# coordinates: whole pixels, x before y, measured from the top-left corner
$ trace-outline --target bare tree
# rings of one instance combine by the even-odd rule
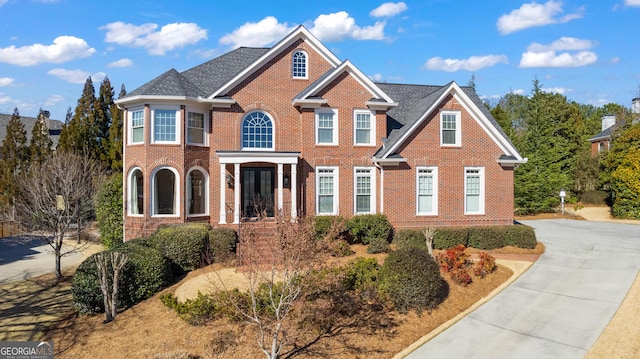
[[[426,245],[429,255],[433,257],[433,239],[436,233],[436,229],[429,227],[424,230],[424,234],[426,241]]]
[[[56,257],[55,271],[57,278],[61,278],[61,257],[72,251],[63,251],[63,241],[65,234],[72,230],[74,225],[80,227],[86,224],[93,211],[93,197],[104,176],[103,171],[99,164],[85,156],[72,153],[56,152],[42,163],[34,163],[29,169],[24,178],[17,182],[15,198],[15,217],[11,219],[20,224],[22,228],[34,235],[42,237],[53,249]]]
[[[117,306],[119,291],[119,283],[120,275],[128,259],[124,253],[116,252],[104,252],[95,256],[95,261],[98,268],[98,275],[102,292],[103,293],[106,318],[105,323],[108,323],[114,320],[117,314],[118,304]],[[109,267],[113,270],[113,274],[111,276],[109,272]]]

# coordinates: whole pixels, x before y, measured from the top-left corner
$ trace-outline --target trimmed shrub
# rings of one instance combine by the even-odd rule
[[[101,240],[105,248],[109,249],[123,242],[123,223],[122,200],[123,194],[122,190],[123,186],[122,174],[114,174],[105,181],[102,186],[97,192],[95,202],[95,212]]]
[[[469,228],[465,227],[455,227],[453,228],[439,228],[435,234],[433,239],[433,243],[434,249],[445,249],[452,248],[456,246],[461,244],[468,247],[468,242]]]
[[[132,306],[156,293],[170,284],[173,278],[170,263],[159,251],[153,248],[142,246],[132,242],[127,242],[111,250],[127,254],[128,260],[121,273],[119,288],[119,307],[124,308]],[[71,290],[76,311],[81,314],[96,314],[104,311],[103,295],[100,286],[94,254],[83,261],[78,268],[73,278]],[[110,266],[107,270],[112,273]]]
[[[345,277],[345,281],[348,289],[354,290],[360,293],[373,293],[378,291],[378,283],[380,267],[376,258],[358,258],[347,266],[347,273]]]
[[[488,274],[493,272],[497,268],[495,258],[489,254],[484,252],[478,254],[479,259],[474,268],[474,274],[479,277],[484,278]]]
[[[195,299],[188,299],[183,303],[179,302],[173,294],[169,293],[162,295],[160,299],[164,305],[176,311],[182,319],[193,325],[203,325],[210,320],[217,318],[217,308],[218,306],[212,296],[203,294],[199,290],[197,296]]]
[[[391,233],[392,227],[387,218],[384,214],[367,214],[363,215],[357,215],[350,218],[346,224],[347,228],[356,240],[360,241],[364,244],[367,244],[375,238],[381,238],[388,239]]]
[[[343,233],[347,231],[346,224],[346,219],[341,216],[316,216],[314,220],[315,239],[320,240],[325,239],[329,235],[336,238],[329,238],[332,239],[339,239]]]
[[[458,245],[449,249],[444,253],[437,255],[436,259],[442,271],[450,274],[451,279],[456,283],[465,286],[471,283],[472,279],[467,270],[471,263],[469,260],[469,255],[466,251],[466,247],[462,245]]]
[[[468,230],[468,241],[467,246],[474,248],[488,250],[504,247],[506,242],[505,237],[507,226],[483,226],[481,227],[470,227]]]
[[[209,240],[209,232],[210,228],[208,224],[195,223],[189,224],[161,227],[156,230],[152,235],[150,239],[154,247],[158,249],[162,254],[170,260],[177,274],[191,271],[201,266],[206,255],[206,250]]]
[[[214,228],[209,231],[209,247],[210,259],[214,262],[223,262],[231,260],[235,258],[237,242],[238,240],[237,233],[234,229],[228,228]]]
[[[370,241],[370,242],[367,248],[367,253],[371,254],[384,253],[388,253],[390,250],[390,246],[387,240],[382,238],[375,238]]]
[[[392,243],[396,244],[398,248],[421,248],[426,249],[426,239],[424,235],[424,231],[421,229],[400,229],[395,231],[393,241]]]
[[[386,259],[380,271],[381,283],[381,288],[397,309],[402,312],[413,310],[418,312],[435,308],[439,304],[448,296],[448,285],[441,276],[438,265],[426,249],[412,248],[404,248],[390,253]]]
[[[517,225],[507,226],[505,232],[505,246],[515,246],[521,248],[532,249],[536,247],[537,243],[535,232],[533,228],[529,226],[519,224]]]

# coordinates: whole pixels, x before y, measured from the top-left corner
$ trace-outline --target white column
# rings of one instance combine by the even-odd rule
[[[234,220],[233,224],[238,224],[240,221],[240,214],[241,200],[240,196],[241,192],[240,181],[240,163],[234,163]]]
[[[220,205],[219,214],[220,218],[219,219],[219,224],[226,224],[227,221],[226,216],[226,203],[225,199],[226,187],[226,171],[225,166],[227,165],[220,163],[220,185],[219,189],[220,193],[219,207]]]
[[[278,162],[277,167],[277,177],[278,199],[278,213],[281,213],[283,208],[283,164]]]
[[[290,166],[291,170],[290,176],[291,200],[291,215],[292,219],[297,219],[297,164],[293,162]]]

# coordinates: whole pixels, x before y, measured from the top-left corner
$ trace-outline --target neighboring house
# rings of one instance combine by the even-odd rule
[[[612,136],[619,124],[615,115],[604,115],[602,118],[602,124],[601,131],[589,140],[591,144],[591,153],[594,157],[601,153],[610,149],[611,145]],[[640,114],[640,98],[634,98],[632,101],[632,107],[631,109],[633,114]]]
[[[236,226],[244,219],[280,213],[294,218],[307,215],[353,215],[384,212],[395,227],[486,225],[513,224],[513,169],[525,161],[505,135],[472,88],[459,86],[454,82],[441,86],[374,83],[348,60],[341,61],[305,28],[300,26],[271,48],[239,48],[203,64],[182,72],[171,69],[115,102],[125,110],[126,122],[124,148],[125,240],[147,235],[161,224],[203,221],[215,226]]]
[[[62,122],[57,120],[53,120],[49,118],[49,111],[43,111],[43,117],[51,139],[53,143],[53,149],[57,146],[62,126]],[[20,119],[24,126],[27,137],[27,144],[28,146],[32,135],[32,130],[38,118],[23,116],[21,114]],[[4,141],[8,124],[13,114],[0,114],[0,144]]]

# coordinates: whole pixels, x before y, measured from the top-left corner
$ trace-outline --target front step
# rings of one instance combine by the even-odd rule
[[[277,225],[275,221],[261,221],[257,222],[245,222],[241,223],[238,235],[239,241],[237,248],[237,257],[239,267],[256,265],[259,266],[272,266],[277,264],[281,261],[282,251],[279,245],[276,237]]]

